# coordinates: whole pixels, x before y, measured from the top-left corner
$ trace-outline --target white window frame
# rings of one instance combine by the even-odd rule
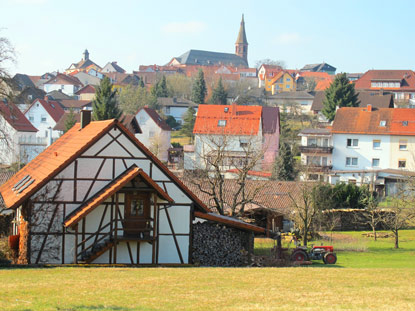
[[[372,145],[374,150],[375,149],[381,149],[381,140],[373,140]],[[378,146],[374,145],[378,143]]]
[[[372,167],[380,167],[380,158],[372,158]],[[377,161],[377,165],[376,163]]]
[[[358,158],[356,157],[346,157],[346,166],[358,166]]]
[[[356,148],[358,147],[359,139],[353,138],[347,138],[346,145],[349,148]]]

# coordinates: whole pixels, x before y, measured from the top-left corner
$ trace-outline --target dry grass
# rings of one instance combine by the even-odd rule
[[[0,302],[0,310],[301,310],[319,310],[336,309],[359,310],[363,309],[380,310],[410,310],[415,308],[415,269],[366,269],[318,268],[149,268],[142,269],[125,268],[52,268],[48,269],[30,269],[0,270],[2,298]]]

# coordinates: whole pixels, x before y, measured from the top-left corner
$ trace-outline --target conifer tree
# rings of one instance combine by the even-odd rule
[[[323,106],[322,113],[329,121],[333,121],[335,116],[337,106],[338,107],[358,107],[360,102],[358,100],[358,96],[355,92],[354,84],[350,83],[350,82],[347,78],[345,72],[337,75],[330,87],[326,89],[325,94],[325,98],[323,101]]]
[[[139,81],[139,87],[144,88],[145,86],[143,79],[142,77]]]
[[[286,142],[282,142],[279,149],[279,153],[274,165],[273,175],[273,179],[287,181],[294,181],[297,175],[295,167],[295,160],[291,151],[290,145]]]
[[[95,95],[95,99],[93,101],[93,120],[105,120],[109,119],[118,118],[121,116],[121,112],[118,108],[116,97],[116,90],[113,91],[112,88],[113,86],[108,77],[104,77],[101,81],[99,86],[97,87]]]
[[[202,69],[199,69],[197,78],[196,79],[193,85],[192,92],[192,101],[199,105],[200,104],[204,104],[205,102],[205,98],[207,94],[207,90],[206,83],[204,78],[204,74]]]
[[[193,136],[193,130],[195,122],[196,116],[195,117],[196,111],[193,107],[189,107],[183,117],[183,121],[184,121],[182,126],[181,133],[191,138],[192,140]]]
[[[75,115],[73,108],[70,108],[68,115],[65,121],[65,129],[64,131],[65,133],[69,130],[74,126],[76,122]]]
[[[153,86],[151,89],[151,94],[157,98],[160,97],[168,97],[168,93],[167,82],[165,76],[163,76],[162,79],[157,82]]]
[[[219,78],[216,88],[213,90],[211,100],[211,104],[226,105],[227,103],[227,92],[224,87],[222,82],[222,78],[220,76],[220,80]]]

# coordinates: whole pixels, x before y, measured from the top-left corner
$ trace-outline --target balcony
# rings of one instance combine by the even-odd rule
[[[300,149],[301,153],[305,153],[322,154],[331,154],[333,150],[333,147],[325,146],[326,147],[315,145],[311,145],[307,146],[300,146]]]
[[[306,169],[309,173],[314,172],[327,172],[331,170],[332,169],[332,165],[323,165],[312,163],[308,163],[310,164],[306,164]]]

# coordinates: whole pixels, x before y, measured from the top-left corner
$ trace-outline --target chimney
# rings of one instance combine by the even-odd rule
[[[372,111],[372,106],[373,105],[369,104],[367,106],[367,111],[370,112]]]
[[[91,121],[91,110],[87,110],[83,109],[85,110],[81,110],[81,126],[80,128],[82,129],[88,125]]]
[[[236,116],[237,105],[236,102],[233,102],[231,108],[231,112],[233,116]]]
[[[45,95],[44,98],[45,101],[48,101],[49,99],[48,95]]]

